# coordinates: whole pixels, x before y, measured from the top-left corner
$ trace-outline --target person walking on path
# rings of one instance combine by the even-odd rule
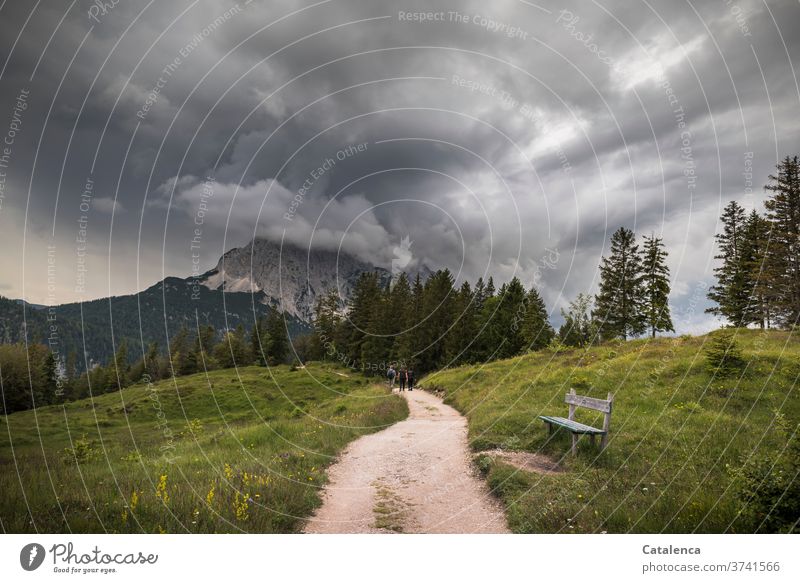
[[[387,372],[387,377],[390,390],[391,391],[393,391],[395,379],[396,377],[396,372],[391,364]]]
[[[413,391],[414,381],[414,373],[412,367],[407,370],[406,376],[407,380],[408,388],[409,391]]]
[[[400,380],[399,378],[400,386],[400,391],[405,391],[406,384],[407,378],[407,371],[404,369],[400,371]]]

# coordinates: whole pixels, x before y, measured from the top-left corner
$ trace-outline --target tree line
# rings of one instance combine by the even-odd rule
[[[716,237],[719,251],[715,258],[721,261],[715,270],[716,282],[709,290],[708,297],[717,304],[707,310],[726,319],[731,325],[739,327],[757,325],[762,328],[779,327],[790,328],[800,323],[800,162],[797,156],[787,157],[776,166],[777,172],[769,177],[765,190],[771,194],[764,202],[765,211],[763,215],[754,210],[748,212],[736,201],[732,201],[725,207],[721,216],[722,230]]]
[[[122,341],[109,362],[91,367],[88,371],[79,371],[76,351],[71,351],[63,364],[59,365],[54,355],[45,345],[18,343],[0,345],[0,377],[3,398],[2,407],[5,414],[40,406],[58,403],[116,391],[148,378],[153,381],[217,369],[251,365],[272,366],[288,362],[290,358],[290,344],[283,315],[275,309],[268,316],[259,318],[248,332],[242,324],[231,330],[219,332],[211,325],[201,325],[193,333],[183,326],[171,337],[168,348],[161,349],[157,342],[150,342],[138,358],[133,358],[127,340]]]
[[[452,274],[446,269],[437,271],[423,283],[418,275],[412,284],[404,273],[392,285],[381,285],[378,274],[362,273],[344,310],[335,290],[320,298],[315,306],[315,331],[304,350],[311,358],[333,360],[368,373],[379,373],[387,370],[390,363],[413,367],[419,374],[449,366],[507,358],[557,344],[581,346],[604,339],[673,330],[668,304],[670,285],[663,241],[656,237],[645,237],[642,249],[637,245],[632,231],[621,227],[611,238],[611,251],[600,266],[600,290],[594,301],[582,293],[563,314],[564,324],[556,332],[550,323],[544,301],[533,284],[527,290],[517,276],[497,290],[491,277],[456,286]]]
[[[653,235],[643,237],[640,245],[633,231],[622,226],[611,237],[609,254],[600,260],[598,294],[580,293],[562,312],[563,323],[556,332],[550,323],[543,299],[533,284],[527,290],[517,277],[496,289],[493,278],[457,285],[448,269],[439,270],[424,282],[417,276],[412,283],[404,273],[389,286],[375,273],[362,273],[346,305],[334,291],[320,297],[315,307],[314,332],[288,340],[285,318],[276,310],[258,320],[249,332],[242,326],[220,333],[208,324],[191,333],[184,327],[171,337],[168,351],[151,342],[137,360],[131,356],[127,342],[122,342],[109,362],[79,373],[74,351],[62,365],[43,344],[0,344],[0,375],[5,413],[116,390],[141,380],[145,374],[154,380],[232,366],[273,365],[291,361],[332,360],[369,374],[382,373],[392,362],[416,368],[418,375],[448,366],[501,359],[554,346],[585,346],[616,338],[623,339],[674,331],[669,308],[670,281],[664,240]],[[716,279],[707,296],[717,304],[707,311],[722,316],[733,326],[792,327],[800,323],[800,162],[797,156],[783,159],[765,187],[771,194],[765,202],[763,216],[754,210],[748,214],[736,200],[729,203],[721,215],[722,231],[716,235],[720,265],[714,269]]]

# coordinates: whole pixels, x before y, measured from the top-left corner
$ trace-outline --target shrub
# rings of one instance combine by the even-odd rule
[[[738,497],[742,503],[741,514],[747,523],[750,532],[791,533],[800,532],[800,446],[800,424],[791,426],[780,413],[776,413],[776,427],[781,440],[781,447],[774,448],[771,454],[754,457],[747,461],[738,473],[739,483]]]
[[[746,363],[742,356],[742,352],[735,339],[734,334],[727,330],[722,330],[712,335],[708,345],[704,351],[708,370],[714,375],[723,377],[736,375],[744,369]]]

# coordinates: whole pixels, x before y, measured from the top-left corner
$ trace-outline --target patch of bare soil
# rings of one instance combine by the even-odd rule
[[[519,469],[542,474],[555,474],[563,471],[556,462],[552,460],[545,455],[519,451],[512,451],[497,449],[480,452],[477,456],[487,456],[498,459]]]

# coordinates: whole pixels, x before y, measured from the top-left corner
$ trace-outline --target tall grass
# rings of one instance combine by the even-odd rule
[[[706,361],[703,349],[709,337],[686,337],[635,341],[560,352],[545,351],[504,361],[446,370],[422,380],[422,385],[446,391],[446,401],[468,416],[470,441],[475,451],[504,448],[545,454],[559,461],[565,472],[545,475],[522,471],[501,462],[481,458],[478,465],[486,474],[490,486],[506,505],[512,530],[521,532],[752,532],[759,527],[746,519],[737,474],[749,458],[781,450],[787,442],[774,425],[780,413],[794,426],[800,419],[800,401],[797,384],[800,373],[800,342],[789,332],[739,330],[734,334],[746,366],[739,374],[720,377]],[[570,434],[560,430],[551,438],[538,415],[567,415],[564,395],[572,387],[579,393],[605,399],[608,392],[615,393],[609,447],[602,453],[583,438],[576,458],[569,455]],[[579,408],[577,420],[600,427],[601,415]]]
[[[320,503],[319,493],[326,480],[325,469],[344,446],[358,436],[378,430],[407,416],[405,401],[369,384],[366,379],[326,365],[316,364],[296,371],[283,367],[225,370],[136,386],[90,399],[0,417],[0,525],[5,532],[267,532],[295,532]]]

